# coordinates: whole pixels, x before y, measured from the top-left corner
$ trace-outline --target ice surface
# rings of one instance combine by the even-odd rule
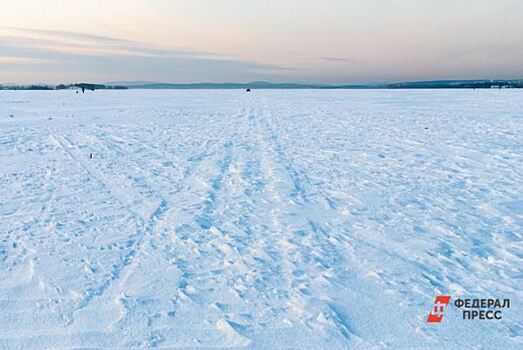
[[[514,90],[364,91],[199,91],[109,91],[81,94],[70,92],[0,92],[0,349],[117,349],[161,348],[300,349],[389,348],[394,349],[523,348],[523,92]],[[467,298],[510,298],[512,303],[501,321],[464,321],[456,308],[449,308],[441,325],[424,322],[438,294]]]

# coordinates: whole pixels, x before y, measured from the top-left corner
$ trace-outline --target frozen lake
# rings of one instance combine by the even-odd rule
[[[34,92],[0,91],[0,349],[212,348],[255,349],[431,348],[438,349],[470,348],[523,349],[523,90],[444,90],[252,91],[147,91],[129,90],[76,94],[72,91]],[[459,298],[496,298],[512,300],[501,320],[465,320],[452,302]],[[453,297],[441,324],[425,323],[437,294]]]

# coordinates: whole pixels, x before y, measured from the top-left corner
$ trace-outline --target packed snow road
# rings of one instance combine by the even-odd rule
[[[301,349],[384,348],[454,349],[463,348],[523,348],[523,91],[357,91],[255,91],[249,95],[240,91],[109,91],[81,94],[71,92],[0,92],[0,349],[107,349],[176,348]],[[463,320],[462,311],[452,303],[459,298],[488,298],[511,299],[500,320]],[[441,324],[425,322],[437,295],[452,296]]]

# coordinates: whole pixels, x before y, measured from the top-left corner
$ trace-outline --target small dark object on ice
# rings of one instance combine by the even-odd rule
[[[91,159],[93,159],[93,155],[91,152],[89,155],[90,160]]]
[[[430,127],[425,127],[425,130],[428,130],[429,128]]]
[[[248,88],[247,87],[246,92],[251,92],[251,90],[252,89]]]

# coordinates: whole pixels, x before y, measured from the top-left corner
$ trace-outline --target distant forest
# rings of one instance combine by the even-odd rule
[[[115,86],[98,84],[84,83],[80,83],[76,84],[70,84],[48,85],[37,84],[27,85],[0,85],[0,90],[54,90],[77,89],[82,89],[94,91],[95,90],[122,90],[129,89],[125,86]]]

